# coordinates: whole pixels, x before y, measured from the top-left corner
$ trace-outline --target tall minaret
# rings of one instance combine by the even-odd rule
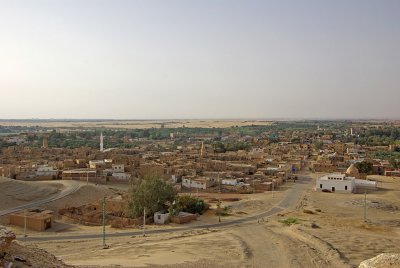
[[[104,150],[103,143],[103,134],[101,131],[100,140],[100,151],[103,151]]]
[[[48,139],[47,135],[44,135],[43,138],[43,143],[42,148],[48,148]]]
[[[201,146],[200,155],[201,159],[204,155],[205,151],[204,145],[204,142],[202,141]]]

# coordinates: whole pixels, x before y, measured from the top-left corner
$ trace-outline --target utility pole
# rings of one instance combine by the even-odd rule
[[[272,198],[274,198],[274,182],[272,182]]]
[[[106,249],[110,247],[106,245],[106,235],[105,231],[106,217],[106,210],[105,212],[106,205],[105,196],[103,196],[102,209],[102,216],[103,232],[103,249]]]
[[[219,173],[218,171],[218,176],[219,188],[218,203],[218,221],[221,222],[221,185],[220,180]]]
[[[26,208],[24,211],[24,237],[27,237],[26,229],[27,225],[27,221]]]
[[[144,206],[143,217],[143,237],[145,237],[145,231],[146,217],[145,208]]]
[[[365,189],[364,204],[364,222],[368,221],[367,220],[367,204],[366,200],[367,192]]]

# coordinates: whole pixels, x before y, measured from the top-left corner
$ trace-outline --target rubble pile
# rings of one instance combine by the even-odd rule
[[[102,202],[100,199],[98,202],[93,204],[89,204],[77,207],[69,207],[60,209],[58,213],[63,217],[72,220],[77,223],[92,226],[98,226],[102,225],[103,216],[102,209]],[[106,200],[106,224],[118,228],[130,227],[139,225],[141,221],[137,219],[133,219],[128,217],[127,207],[127,201],[122,199],[115,200],[111,198]]]
[[[4,226],[0,226],[0,264],[2,264],[1,262],[1,258],[3,258],[6,254],[7,253],[12,242],[12,241],[16,239],[16,234],[11,231],[7,230]]]
[[[0,267],[17,267],[21,268],[30,267],[37,267],[72,268],[72,266],[67,265],[59,259],[53,255],[42,249],[32,246],[26,246],[19,243],[15,241],[16,237],[15,233],[7,229],[3,226],[0,226]]]
[[[359,268],[377,268],[396,267],[400,267],[400,254],[384,253],[372,258],[364,261],[360,263]]]

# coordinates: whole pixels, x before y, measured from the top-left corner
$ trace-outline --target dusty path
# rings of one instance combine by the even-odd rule
[[[323,267],[347,267],[337,259],[327,258],[327,249],[317,243],[304,237],[300,238],[297,234],[291,232],[289,228],[270,228],[263,224],[256,224],[249,226],[243,226],[231,232],[241,243],[245,250],[247,258],[247,267]]]

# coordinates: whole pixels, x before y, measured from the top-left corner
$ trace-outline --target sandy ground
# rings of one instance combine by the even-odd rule
[[[32,201],[41,199],[55,194],[63,188],[63,184],[58,182],[50,182],[44,181],[34,182],[20,181],[14,180],[7,178],[0,177],[0,210],[3,210],[15,207],[26,203]]]
[[[198,230],[169,234],[131,237],[106,240],[110,248],[105,250],[101,248],[101,240],[67,241],[58,241],[36,243],[37,246],[41,247],[54,254],[68,264],[89,266],[122,267],[261,267],[347,267],[341,261],[336,251],[317,240],[306,236],[291,227],[285,227],[273,220],[272,222],[254,223],[222,230]],[[79,251],[70,249],[79,247]]]
[[[284,191],[288,189],[291,185],[285,185],[281,187],[280,191],[268,192],[253,194],[231,194],[233,193],[225,194],[211,193],[207,194],[203,193],[199,194],[199,198],[204,198],[206,201],[210,198],[221,199],[221,207],[229,206],[229,211],[227,216],[220,217],[222,221],[229,221],[260,213],[271,208],[279,202],[282,198],[284,194]],[[210,204],[210,208],[205,214],[200,216],[197,221],[194,221],[186,225],[198,225],[216,223],[219,221],[218,216],[215,215],[217,207],[217,202],[207,202]],[[239,198],[239,201],[225,201],[230,198]],[[196,194],[192,195],[196,197]]]
[[[67,241],[38,244],[39,247],[43,247],[70,264],[81,265],[90,265],[94,266],[101,265],[106,266],[141,267],[149,265],[164,265],[203,262],[204,261],[226,260],[226,264],[230,264],[234,265],[241,262],[244,257],[241,251],[240,241],[231,236],[222,236],[211,230],[199,230],[187,232],[170,234],[132,237],[106,240],[110,248],[105,250],[101,248],[101,240],[97,241]],[[76,251],[70,251],[73,247],[78,247],[82,250]],[[209,245],[213,245],[211,250]]]
[[[135,129],[160,128],[163,123],[165,128],[179,128],[185,126],[185,127],[218,128],[225,128],[235,126],[264,125],[270,125],[272,121],[256,120],[123,120],[119,121],[95,121],[97,122],[89,121],[60,121],[42,122],[20,121],[0,121],[0,125],[5,126],[28,126],[26,127],[38,126],[52,128],[116,128]]]
[[[297,210],[289,215],[293,217],[297,217],[302,220],[304,224],[308,224],[313,223],[317,224],[320,228],[311,229],[306,232],[321,240],[337,250],[344,261],[351,265],[358,265],[361,261],[375,256],[381,253],[400,253],[400,180],[389,177],[377,176],[370,176],[382,181],[379,185],[380,189],[367,194],[367,221],[364,223],[364,194],[327,193],[317,192],[311,190],[307,192]],[[304,213],[304,209],[312,211],[314,214]]]

